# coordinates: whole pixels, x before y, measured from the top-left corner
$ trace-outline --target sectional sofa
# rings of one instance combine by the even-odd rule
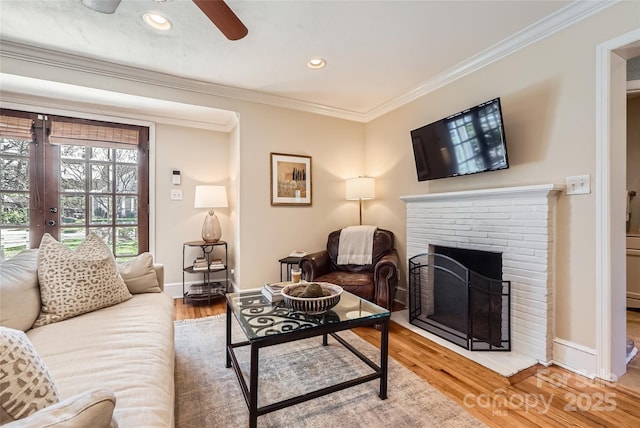
[[[163,292],[163,266],[154,263],[150,254],[144,254],[125,264],[114,263],[128,290],[122,301],[75,315],[46,313],[45,302],[53,302],[51,292],[45,297],[45,288],[38,282],[43,280],[43,261],[37,250],[28,250],[0,263],[0,323],[3,333],[0,353],[1,423],[9,427],[73,426],[112,427],[174,427],[174,349],[173,300]],[[46,382],[39,379],[30,379],[38,390],[56,394],[50,405],[33,405],[28,398],[10,392],[11,385],[24,363],[15,356],[24,349],[12,349],[12,343],[21,341],[31,343],[52,383],[49,391],[45,391]],[[90,304],[103,298],[111,299],[116,293],[103,290],[99,271],[89,266],[88,273],[73,269],[70,275],[74,280],[85,276],[97,296],[89,296],[86,303]],[[82,296],[67,296],[65,307],[84,300]],[[54,290],[54,294],[72,293],[75,286],[70,289]],[[54,277],[54,285],[65,281]],[[64,264],[68,256],[63,255],[59,262]],[[53,321],[40,325],[47,317]],[[23,331],[28,339],[20,338]]]

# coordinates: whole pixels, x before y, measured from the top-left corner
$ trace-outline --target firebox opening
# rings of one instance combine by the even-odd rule
[[[502,280],[502,254],[498,253],[466,249],[437,246],[430,246],[430,252],[413,257],[410,261],[410,276],[409,280],[410,298],[410,322],[465,348],[473,350],[510,350],[510,299],[509,294],[510,283]]]

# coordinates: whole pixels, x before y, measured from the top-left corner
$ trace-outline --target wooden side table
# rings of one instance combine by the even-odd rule
[[[303,257],[295,257],[289,256],[279,260],[280,266],[280,281],[291,281],[291,271],[292,267],[298,265],[302,258]],[[286,274],[286,279],[283,279],[283,267],[285,268]]]

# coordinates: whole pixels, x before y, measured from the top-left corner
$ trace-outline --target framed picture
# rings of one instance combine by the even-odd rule
[[[311,205],[311,192],[312,188],[311,183],[311,157],[309,156],[275,153],[271,153],[271,177],[270,181],[271,187],[271,206],[279,205],[300,206]]]

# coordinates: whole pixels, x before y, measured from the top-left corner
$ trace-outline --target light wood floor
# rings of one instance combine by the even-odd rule
[[[555,366],[550,367],[536,366],[510,378],[506,378],[420,336],[392,322],[389,337],[389,355],[488,425],[494,427],[523,427],[528,426],[555,427],[577,426],[582,427],[640,427],[640,394],[624,387],[598,380],[594,381]],[[180,299],[175,299],[175,319],[191,319],[226,313],[224,300],[219,300],[211,305],[185,303]],[[371,328],[354,329],[357,335],[379,347],[379,332]]]
[[[630,389],[640,392],[640,355],[637,354],[629,363],[627,366],[627,373],[621,377],[619,381],[620,385],[624,386]],[[640,309],[627,309],[626,313],[627,315],[626,323],[627,331],[627,338],[634,340],[635,346],[640,349]]]

